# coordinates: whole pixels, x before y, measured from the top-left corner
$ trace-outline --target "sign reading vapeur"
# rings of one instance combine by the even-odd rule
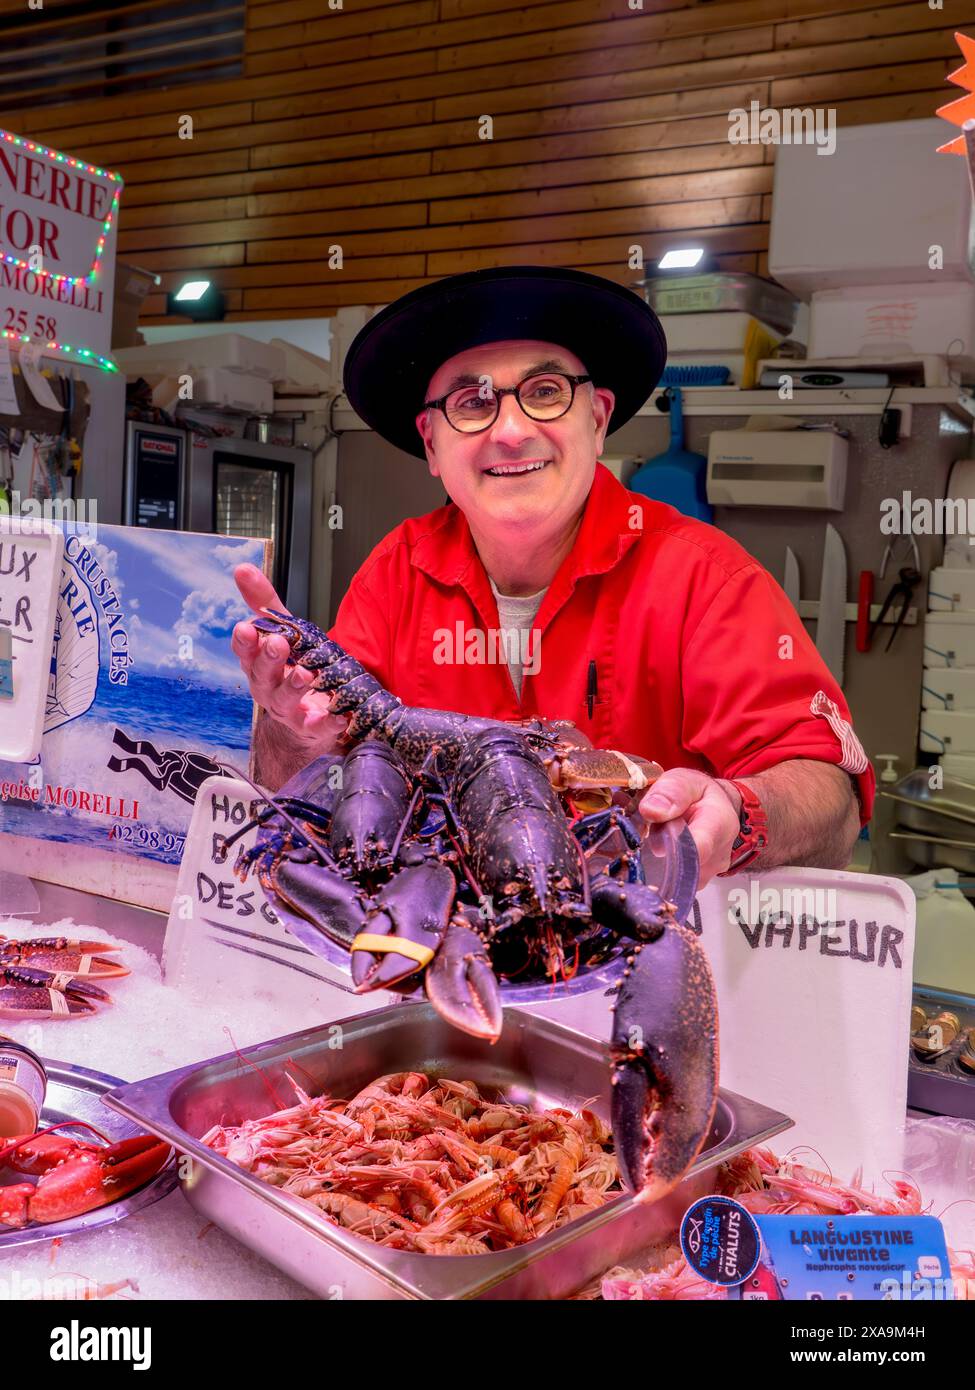
[[[0,334],[12,340],[41,342],[62,348],[79,358],[104,359],[110,350],[118,206],[122,183],[121,176],[31,140],[0,130]]]

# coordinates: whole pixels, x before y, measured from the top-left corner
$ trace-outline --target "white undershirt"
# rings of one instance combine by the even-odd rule
[[[509,658],[508,664],[514,686],[520,700],[524,676],[524,655],[529,652],[533,661],[537,662],[538,656],[530,637],[534,621],[547,589],[542,590],[532,595],[512,597],[501,594],[491,579],[491,587],[496,599],[501,630],[505,635],[505,651]]]

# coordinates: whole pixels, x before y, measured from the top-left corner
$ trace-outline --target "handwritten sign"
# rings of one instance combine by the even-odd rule
[[[197,796],[181,863],[177,890],[170,909],[163,954],[164,981],[201,1002],[218,998],[252,999],[277,1017],[282,1033],[384,1007],[403,998],[381,990],[362,997],[351,994],[351,978],[339,976],[328,963],[307,951],[278,920],[253,871],[243,884],[233,871],[239,852],[254,845],[258,831],[254,826],[228,849],[225,842],[266,806],[246,783],[235,778],[215,777],[203,783]]]
[[[117,217],[122,181],[119,175],[21,136],[0,130],[0,335],[85,349],[97,355],[110,352],[113,303]]]
[[[60,529],[33,518],[18,518],[0,514],[0,630],[6,633],[10,651],[10,668],[4,672],[5,697],[0,705],[0,759],[23,763],[35,759],[40,752],[54,638],[57,600],[65,535]]]

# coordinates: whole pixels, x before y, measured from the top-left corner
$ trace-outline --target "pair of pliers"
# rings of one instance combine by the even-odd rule
[[[903,623],[915,588],[920,581],[922,576],[918,569],[911,567],[904,567],[899,570],[899,578],[886,595],[877,617],[870,629],[870,642],[896,599],[901,598],[901,606],[884,651],[889,651],[900,627]]]

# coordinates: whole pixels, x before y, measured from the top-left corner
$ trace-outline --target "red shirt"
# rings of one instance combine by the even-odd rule
[[[521,700],[516,694],[501,645],[487,643],[488,664],[463,664],[475,634],[499,629],[497,602],[463,514],[453,503],[400,525],[380,542],[357,573],[340,607],[331,635],[405,703],[502,719],[536,717],[571,720],[599,746],[642,755],[669,767],[686,766],[731,779],[757,773],[786,760],[802,757],[839,765],[857,777],[863,825],[873,812],[874,772],[851,728],[847,703],[781,588],[754,558],[727,534],[626,489],[599,463],[576,541],[546,592],[533,626],[541,631],[539,654],[526,669]],[[596,666],[597,695],[591,719],[586,706],[590,662]]]

